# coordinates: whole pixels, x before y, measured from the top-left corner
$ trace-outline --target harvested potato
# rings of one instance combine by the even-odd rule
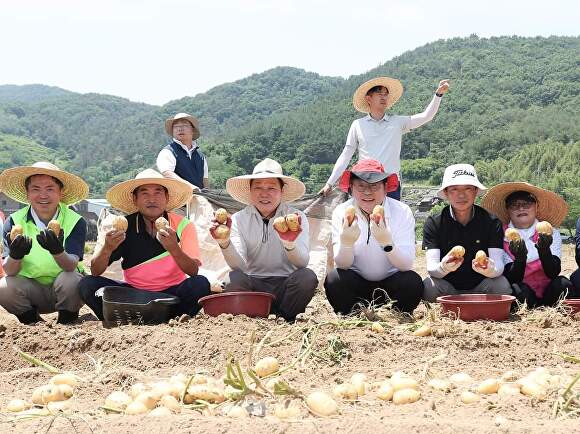
[[[499,396],[503,397],[520,395],[520,386],[514,383],[503,383],[505,384],[501,384],[497,392]]]
[[[371,325],[371,331],[375,332],[376,333],[383,333],[384,331],[384,327],[378,322],[373,322]]]
[[[196,400],[202,400],[207,401],[211,403],[220,403],[226,400],[224,390],[214,385],[208,384],[196,384],[189,387],[186,394],[185,393],[184,402],[186,404],[192,404]]]
[[[299,216],[295,213],[291,213],[286,216],[286,223],[290,231],[295,232],[299,230],[300,228]]]
[[[68,399],[72,397],[74,393],[73,387],[68,384],[59,384],[57,386],[61,395],[64,399]]]
[[[157,218],[155,222],[155,226],[157,231],[168,228],[170,226],[168,220],[166,219],[162,216],[162,217]]]
[[[13,226],[10,232],[10,239],[11,243],[18,235],[23,235],[23,227],[20,225],[17,224]]]
[[[214,231],[216,238],[221,239],[227,239],[230,235],[230,229],[228,226],[224,225],[219,225]]]
[[[372,214],[371,212],[370,218],[374,220],[378,225],[380,221],[380,220],[384,219],[384,207],[381,205],[376,205],[373,209]]]
[[[72,374],[68,374],[64,373],[62,374],[58,374],[51,378],[50,383],[53,384],[57,385],[66,384],[72,387],[76,387],[78,384],[78,377]]]
[[[473,383],[473,379],[469,374],[462,372],[454,374],[448,379],[454,384],[457,385],[467,385]]]
[[[112,225],[113,229],[116,231],[126,232],[128,227],[128,223],[127,219],[123,216],[118,215],[113,218]]]
[[[496,379],[486,379],[479,384],[477,388],[477,392],[481,394],[494,394],[498,392],[500,386],[500,382]]]
[[[152,392],[146,391],[148,392],[143,392],[138,395],[137,396],[134,400],[134,402],[141,402],[149,411],[157,406],[158,399],[154,396]]]
[[[220,209],[216,210],[214,215],[217,222],[223,225],[225,225],[227,223],[228,215],[226,210],[222,208],[218,208]]]
[[[63,391],[60,387],[64,385],[45,385],[36,388],[33,392],[31,399],[33,404],[38,405],[46,405],[48,402],[61,401],[68,399],[72,394],[67,396],[64,394],[69,392],[67,391]]]
[[[276,230],[281,233],[286,233],[289,229],[286,220],[284,217],[278,217],[274,219],[273,225]]]
[[[115,391],[110,393],[105,400],[105,407],[120,410],[125,410],[128,405],[133,401],[130,396],[124,392],[120,391]]]
[[[476,254],[475,256],[475,260],[477,264],[481,267],[486,267],[488,262],[488,259],[486,254],[483,250],[479,250]]]
[[[546,389],[537,383],[528,379],[526,379],[520,382],[521,389],[520,390],[522,394],[540,400],[545,400],[548,394]]]
[[[367,381],[367,376],[364,374],[360,373],[356,373],[351,376],[350,383],[354,386],[356,390],[358,395],[361,396],[365,395],[370,387]]]
[[[238,406],[234,406],[228,411],[227,416],[233,418],[244,418],[249,416],[248,412],[247,411],[244,407]]]
[[[480,396],[472,392],[468,391],[463,391],[460,397],[461,402],[465,404],[471,404],[476,402],[480,400]]]
[[[413,388],[406,388],[394,391],[393,398],[393,403],[399,405],[413,403],[419,400],[421,396],[421,393]]]
[[[349,226],[351,226],[354,220],[356,213],[356,208],[353,206],[348,206],[345,211],[345,218],[347,221]]]
[[[463,246],[457,245],[459,246],[455,246],[449,251],[449,255],[455,258],[463,258],[465,254],[465,249]]]
[[[300,407],[292,402],[286,401],[286,403],[279,403],[275,405],[274,411],[274,415],[280,419],[294,419],[300,417],[301,412]]]
[[[161,406],[154,409],[146,416],[151,417],[164,417],[171,416],[172,414],[171,410],[165,407]]]
[[[382,400],[387,401],[393,400],[392,399],[394,394],[394,390],[390,382],[389,381],[386,381],[382,382],[377,392],[377,397]]]
[[[13,399],[8,402],[8,403],[6,407],[7,411],[12,412],[18,412],[22,411],[27,410],[32,406],[31,404],[23,400],[19,399]]]
[[[403,376],[394,376],[390,378],[390,382],[395,392],[400,390],[407,389],[413,389],[418,390],[419,386],[418,382],[414,379],[409,377]]]
[[[178,400],[177,401],[176,397],[170,395],[166,395],[161,398],[159,402],[159,405],[163,407],[167,408],[173,412],[174,413],[180,413],[181,411],[181,407]]]
[[[127,405],[127,406],[125,410],[125,414],[130,415],[136,415],[148,413],[150,409],[142,402],[138,401],[134,401]]]
[[[426,324],[425,324],[413,331],[413,335],[420,337],[424,337],[429,336],[432,334],[432,329],[430,325]]]
[[[130,390],[130,394],[133,399],[134,399],[139,395],[142,393],[150,390],[150,388],[146,385],[143,383],[139,382],[132,385]]]
[[[306,404],[309,410],[314,414],[318,416],[330,416],[338,412],[338,406],[336,402],[327,394],[323,392],[319,391],[315,391],[308,395],[306,399]]]
[[[536,231],[543,234],[552,235],[553,233],[553,228],[551,224],[549,222],[545,221],[541,221],[536,224]]]
[[[357,400],[358,396],[357,388],[353,384],[346,382],[336,386],[333,391],[333,395],[337,398],[344,400]]]
[[[269,356],[261,359],[256,363],[255,370],[256,374],[260,377],[265,377],[274,373],[278,371],[280,367],[278,360],[274,357]]]
[[[521,237],[517,229],[513,228],[507,228],[505,232],[505,236],[508,241],[517,241],[521,240]]]
[[[501,381],[505,383],[509,383],[514,382],[518,380],[520,376],[519,375],[516,371],[506,371],[501,377]]]
[[[61,227],[60,222],[56,220],[52,220],[48,222],[47,229],[51,230],[57,237],[60,235]]]
[[[150,392],[156,400],[160,400],[163,396],[167,395],[174,396],[179,396],[179,394],[174,386],[170,383],[166,381],[159,382],[150,384]]]

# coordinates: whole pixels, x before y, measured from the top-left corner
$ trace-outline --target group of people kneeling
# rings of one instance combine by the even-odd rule
[[[429,217],[424,226],[423,242],[429,276],[424,280],[412,269],[415,261],[415,221],[411,208],[387,194],[398,186],[377,160],[363,159],[343,173],[338,186],[352,197],[334,210],[332,218],[332,237],[335,267],[326,277],[324,284],[326,295],[335,312],[348,315],[359,303],[394,301],[394,308],[411,313],[422,299],[433,303],[439,295],[472,293],[511,294],[531,306],[552,305],[562,296],[579,297],[578,288],[561,275],[561,238],[556,228],[568,212],[566,203],[556,194],[523,182],[501,184],[489,190],[478,207],[476,197],[487,190],[479,181],[474,168],[466,163],[447,167],[438,195],[449,203],[438,215]],[[10,216],[3,228],[4,277],[0,281],[0,305],[27,325],[41,320],[39,314],[58,311],[58,323],[74,323],[84,303],[102,320],[102,287],[121,286],[176,295],[180,301],[176,313],[194,315],[200,310],[198,299],[211,293],[208,278],[198,274],[201,256],[194,223],[174,211],[191,199],[192,188],[181,180],[168,178],[149,168],[134,178],[111,187],[106,196],[112,207],[127,214],[123,224],[114,226],[96,246],[88,276],[82,266],[87,222],[69,206],[88,196],[88,186],[83,180],[48,163],[7,169],[0,176],[0,190],[26,206]],[[247,207],[230,216],[216,218],[210,230],[231,270],[225,290],[263,291],[275,294],[272,312],[290,321],[305,310],[319,283],[316,275],[309,267],[309,228],[307,216],[291,204],[305,193],[304,183],[284,174],[279,163],[268,158],[256,165],[252,174],[228,179],[226,187],[229,194]],[[121,259],[124,280],[120,282],[101,276],[110,264]]]

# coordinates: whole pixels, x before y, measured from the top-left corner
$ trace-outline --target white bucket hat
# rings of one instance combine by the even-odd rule
[[[193,141],[200,137],[200,130],[199,121],[194,117],[186,113],[177,113],[174,117],[166,119],[165,124],[165,130],[169,136],[173,136],[173,123],[178,120],[184,119],[188,121],[192,124],[193,130]]]
[[[305,185],[300,181],[292,177],[284,175],[281,165],[276,161],[269,158],[266,158],[255,166],[252,175],[246,175],[234,177],[227,180],[226,185],[226,189],[232,198],[247,205],[251,203],[250,196],[250,181],[253,179],[258,179],[275,178],[282,179],[285,185],[282,191],[282,196],[281,200],[284,202],[291,202],[296,200],[303,196],[305,192]]]
[[[483,194],[487,189],[478,179],[475,168],[469,164],[455,164],[447,167],[445,170],[442,183],[438,191],[437,196],[442,199],[447,200],[447,194],[444,192],[447,187],[459,185],[470,185],[478,188],[478,195]]]

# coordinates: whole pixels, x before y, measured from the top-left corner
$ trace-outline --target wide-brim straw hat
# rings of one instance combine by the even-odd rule
[[[366,99],[367,92],[372,88],[376,86],[383,86],[387,88],[389,92],[387,100],[386,111],[391,107],[399,100],[403,93],[403,85],[399,80],[388,77],[378,77],[367,81],[358,87],[353,96],[353,105],[356,110],[363,113],[370,113],[370,107]]]
[[[200,137],[200,130],[199,121],[194,117],[186,113],[177,113],[174,117],[170,118],[165,121],[165,129],[168,135],[173,136],[173,123],[178,120],[184,119],[188,121],[192,124],[193,128],[193,141]]]
[[[505,200],[512,193],[518,191],[524,191],[530,193],[536,198],[537,208],[537,219],[541,221],[547,221],[555,227],[559,227],[566,216],[568,212],[568,205],[562,197],[555,193],[535,186],[526,182],[506,182],[492,187],[482,199],[481,204],[488,211],[498,216],[504,224],[508,224],[510,219]]]
[[[108,190],[106,194],[107,201],[115,208],[128,214],[131,214],[138,211],[133,200],[133,191],[138,187],[143,185],[154,184],[163,186],[167,189],[169,198],[166,208],[167,211],[183,206],[192,197],[192,188],[184,182],[174,179],[166,178],[158,172],[152,169],[146,169],[136,175],[135,179],[125,181],[115,185]]]
[[[88,184],[79,177],[70,173],[60,169],[54,164],[47,162],[37,162],[29,166],[23,166],[7,169],[0,175],[0,190],[14,200],[24,204],[29,204],[25,184],[26,179],[34,175],[47,175],[58,179],[63,185],[61,202],[67,205],[72,205],[88,197],[89,189]]]
[[[438,190],[437,195],[440,199],[447,200],[448,198],[445,189],[451,186],[466,185],[470,185],[475,187],[478,189],[477,196],[482,195],[487,189],[479,180],[475,168],[469,164],[455,164],[447,167],[444,172],[442,183]]]
[[[266,158],[255,166],[252,174],[239,176],[228,179],[226,183],[226,189],[232,198],[247,205],[251,203],[250,194],[250,181],[256,179],[277,178],[282,180],[285,184],[282,191],[282,196],[281,200],[284,202],[292,202],[302,197],[305,192],[305,185],[300,181],[292,177],[284,175],[281,165],[273,159]]]

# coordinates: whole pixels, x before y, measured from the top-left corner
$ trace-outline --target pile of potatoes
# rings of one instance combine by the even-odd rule
[[[7,411],[21,415],[43,415],[56,414],[71,410],[71,404],[69,400],[74,394],[74,389],[78,383],[78,377],[71,374],[58,374],[51,378],[49,384],[37,387],[32,393],[30,401],[19,399],[14,399],[9,401],[6,407]]]

